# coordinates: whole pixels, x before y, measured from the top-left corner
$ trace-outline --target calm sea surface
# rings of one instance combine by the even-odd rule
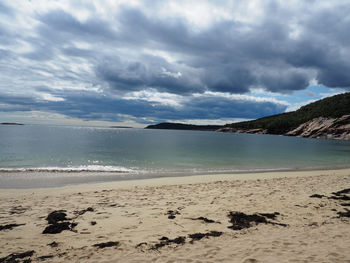
[[[136,179],[167,176],[173,176],[225,172],[260,171],[277,170],[350,167],[350,141],[311,139],[266,135],[258,135],[191,131],[127,129],[27,125],[23,126],[1,126],[0,128],[0,188],[20,188],[58,186],[70,184],[105,181]]]

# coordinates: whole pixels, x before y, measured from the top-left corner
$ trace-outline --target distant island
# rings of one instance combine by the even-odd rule
[[[188,130],[198,130],[224,132],[246,133],[263,134],[270,134],[316,138],[350,139],[350,93],[343,93],[308,104],[295,111],[261,118],[255,120],[228,124],[222,126],[210,125],[193,125],[177,123],[162,123],[154,125],[150,125],[145,128],[150,129],[165,129]]]
[[[25,125],[20,123],[7,122],[3,122],[1,123],[0,124],[3,125]]]
[[[126,126],[111,126],[108,128],[132,128],[134,127]]]

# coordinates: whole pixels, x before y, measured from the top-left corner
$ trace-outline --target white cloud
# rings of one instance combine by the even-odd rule
[[[288,106],[290,105],[287,101],[279,100],[275,98],[267,97],[260,97],[248,95],[240,94],[233,94],[220,92],[216,92],[206,91],[205,93],[201,94],[194,94],[195,97],[207,97],[211,96],[215,97],[220,98],[220,97],[225,98],[232,100],[237,100],[255,102],[271,102],[271,103],[283,105]]]
[[[177,72],[176,74],[176,72],[172,72],[168,71],[164,68],[162,68],[162,74],[173,77],[174,78],[179,78],[183,75],[182,74],[181,72]]]
[[[131,92],[124,95],[122,99],[129,100],[139,100],[158,103],[162,105],[166,105],[174,107],[181,107],[181,103],[184,99],[184,97],[179,95],[163,92],[156,92],[158,91],[151,89],[147,89],[149,90],[144,90],[135,92]]]
[[[55,96],[49,93],[38,93],[38,94],[43,100],[57,102],[61,101],[65,101],[65,99],[60,97]]]

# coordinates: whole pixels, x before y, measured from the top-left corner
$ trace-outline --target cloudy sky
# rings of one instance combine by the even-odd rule
[[[142,127],[148,124],[166,121],[208,124],[224,123],[261,117],[293,110],[309,102],[350,90],[350,4],[348,0],[270,1],[241,0],[221,1],[112,0],[89,1],[85,0],[28,0],[0,0],[0,122],[11,121],[34,123],[92,125],[127,125]]]

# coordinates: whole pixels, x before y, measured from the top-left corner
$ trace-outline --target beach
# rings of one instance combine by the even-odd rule
[[[1,189],[0,194],[0,262],[260,262],[350,262],[350,228],[349,207],[350,169],[326,170],[254,173],[242,174],[223,174],[152,179],[75,185],[57,188],[25,189]]]

